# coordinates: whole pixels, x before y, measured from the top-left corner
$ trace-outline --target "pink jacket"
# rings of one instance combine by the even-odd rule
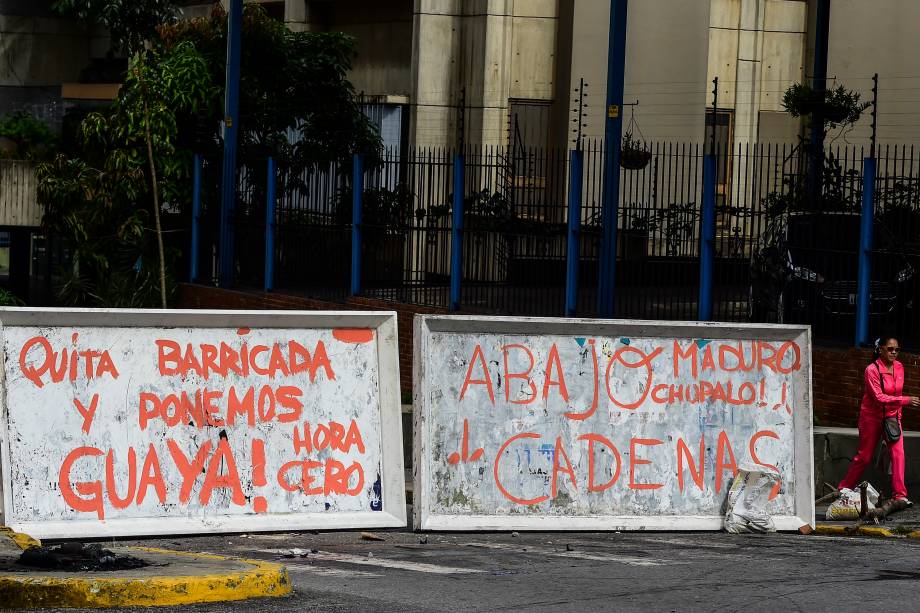
[[[910,403],[910,397],[901,395],[904,384],[904,372],[903,365],[898,361],[894,361],[891,374],[880,358],[866,367],[864,376],[865,382],[861,410],[884,413],[888,416],[899,416],[902,408]]]

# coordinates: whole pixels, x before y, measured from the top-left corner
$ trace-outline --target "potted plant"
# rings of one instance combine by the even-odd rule
[[[656,217],[650,215],[648,210],[641,210],[627,214],[627,226],[620,231],[617,243],[618,258],[629,260],[645,260],[648,256],[648,247],[650,232],[654,231],[660,226]]]
[[[783,107],[792,117],[816,116],[821,118],[824,123],[831,127],[855,123],[859,120],[861,113],[869,107],[870,103],[860,102],[860,93],[848,90],[842,85],[833,89],[817,90],[806,84],[795,83],[784,93],[783,102]]]
[[[464,279],[468,281],[481,282],[506,282],[508,274],[508,261],[512,259],[513,246],[516,242],[515,232],[517,221],[509,201],[503,194],[483,189],[464,198],[464,223],[463,248],[464,258],[485,263],[481,266],[467,267],[464,271]]]
[[[656,220],[662,229],[665,240],[666,252],[669,257],[687,256],[692,255],[692,243],[697,228],[699,212],[695,202],[687,203],[670,203],[667,208],[657,211]]]
[[[633,139],[632,133],[628,131],[623,136],[620,159],[620,164],[623,168],[631,170],[639,170],[647,166],[651,159],[652,155],[651,151],[647,150],[638,140]]]

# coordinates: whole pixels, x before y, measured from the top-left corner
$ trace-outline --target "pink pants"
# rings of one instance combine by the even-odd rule
[[[845,476],[839,484],[838,489],[847,488],[852,489],[856,487],[864,470],[871,461],[877,444],[882,434],[883,420],[883,415],[882,411],[863,408],[860,412],[858,423],[859,438],[857,454],[853,459]],[[896,499],[908,497],[904,477],[905,459],[902,436],[896,443],[887,443],[890,451],[892,466],[892,498]]]

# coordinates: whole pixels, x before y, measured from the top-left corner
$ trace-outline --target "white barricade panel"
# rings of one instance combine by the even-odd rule
[[[1,522],[40,538],[57,537],[392,526],[406,525],[395,315],[391,313],[136,311],[1,309],[4,378],[0,435],[3,482]]]
[[[415,322],[415,526],[422,529],[570,529],[593,530],[648,529],[720,529],[724,503],[734,475],[742,469],[776,472],[780,479],[766,506],[778,529],[789,530],[813,523],[811,366],[810,333],[808,327],[596,320],[418,316]]]

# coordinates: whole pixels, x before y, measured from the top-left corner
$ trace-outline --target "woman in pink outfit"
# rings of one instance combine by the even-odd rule
[[[861,404],[858,422],[859,438],[857,454],[853,459],[846,475],[838,485],[838,489],[855,489],[865,468],[869,464],[882,433],[884,417],[896,417],[900,425],[902,407],[909,405],[914,408],[920,406],[920,397],[901,395],[904,384],[904,367],[896,358],[900,350],[898,340],[892,337],[882,337],[875,342],[875,360],[866,367],[864,374],[864,392]],[[886,442],[890,451],[892,466],[892,499],[907,499],[907,492],[904,479],[905,461],[902,435],[896,442]]]

